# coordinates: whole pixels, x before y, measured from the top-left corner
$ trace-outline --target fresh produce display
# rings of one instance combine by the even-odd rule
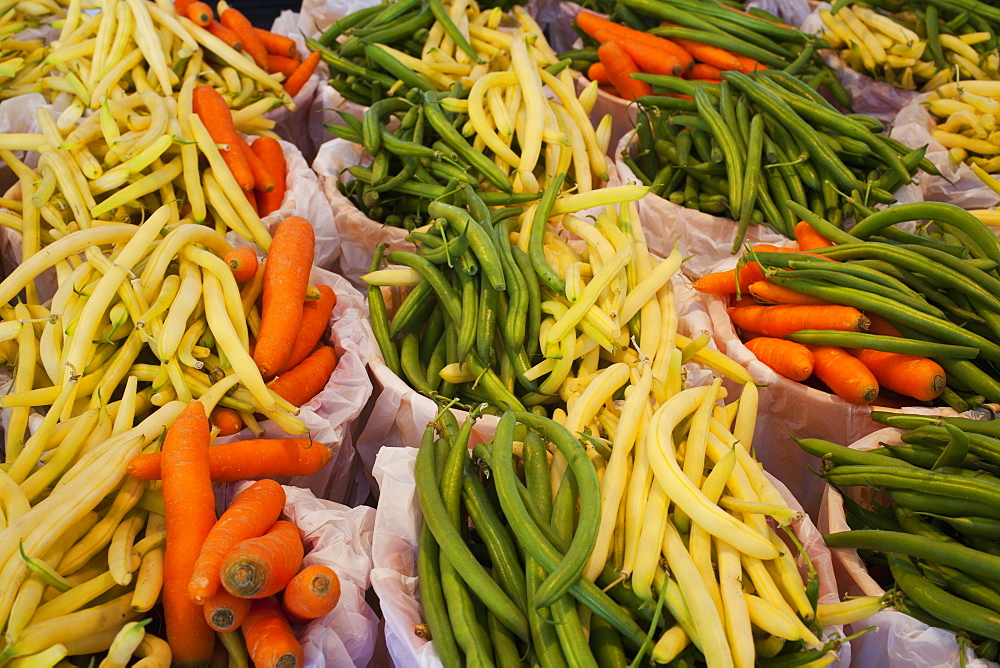
[[[819,15],[825,27],[824,38],[851,68],[902,89],[929,92],[946,83],[971,79],[1000,79],[1000,44],[995,33],[1000,29],[1000,10],[992,3],[973,0],[958,2],[922,2],[906,0],[876,0],[863,4],[835,2],[831,9],[819,9]]]
[[[831,346],[850,350],[863,367],[842,354],[827,376],[821,375],[817,356],[814,373],[842,398],[853,403],[871,403],[878,395],[880,386],[923,402],[939,398],[958,411],[986,402],[1000,401],[994,366],[998,352],[996,301],[991,289],[1000,257],[1000,242],[976,217],[955,206],[936,203],[902,204],[867,216],[848,233],[794,204],[793,208],[814,230],[835,244],[805,252],[756,247],[746,256],[747,263],[735,271],[703,277],[695,286],[702,291],[735,295],[749,293],[759,301],[778,305],[737,305],[729,309],[734,322],[747,337],[764,336],[790,339],[816,352]],[[932,220],[914,235],[892,226],[898,222]],[[777,288],[762,297],[754,285],[767,280]],[[783,361],[772,364],[779,373],[800,381],[784,370]],[[782,341],[782,349],[792,348]],[[857,370],[848,374],[849,365]]]
[[[994,474],[1000,458],[997,421],[876,412],[871,417],[878,422],[902,430],[899,444],[884,443],[874,450],[857,450],[817,439],[803,439],[798,442],[804,450],[825,460],[821,476],[841,493],[850,530],[825,536],[831,547],[856,548],[894,600],[898,609],[928,624],[960,633],[960,641],[974,642],[977,655],[996,661],[1000,629],[1000,603],[993,583],[997,573],[996,496],[1000,481]]]
[[[868,116],[844,115],[800,80],[777,69],[748,74],[732,71],[723,72],[721,84],[687,81],[671,77],[640,75],[668,95],[643,96],[636,128],[636,140],[625,159],[639,179],[673,203],[738,221],[731,252],[739,251],[750,223],[765,224],[792,239],[797,218],[791,204],[805,207],[838,226],[850,216],[859,219],[875,205],[895,202],[894,192],[920,169],[940,173],[929,161],[923,159],[925,148],[912,150],[882,134],[882,123]]]
[[[996,120],[1000,113],[1000,83],[993,81],[964,81],[942,85],[935,89],[924,103],[929,112],[939,120],[930,135],[949,150],[949,156],[954,163],[965,163],[979,168],[987,174],[1000,173],[1000,136],[996,132]]]
[[[995,209],[991,210],[987,209],[969,211],[974,215],[985,225],[993,227],[1000,227],[1000,210]],[[986,185],[1000,196],[1000,181],[987,173],[983,168],[973,163],[972,169],[982,181]]]
[[[723,71],[752,72],[767,69],[779,69],[800,78],[814,90],[824,85],[847,108],[851,100],[816,50],[823,42],[804,34],[766,13],[748,13],[738,4],[693,0],[624,0],[614,3],[611,22],[589,12],[581,12],[575,19],[577,28],[584,36],[585,48],[565,52],[560,56],[572,58],[575,66],[592,80],[612,87],[619,96],[629,100],[651,94],[649,82],[631,75],[635,73],[672,76],[718,82]]]

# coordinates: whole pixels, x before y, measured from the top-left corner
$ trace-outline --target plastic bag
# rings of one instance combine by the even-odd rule
[[[378,596],[385,621],[385,635],[387,648],[396,665],[428,668],[441,665],[432,642],[418,637],[413,632],[415,625],[423,623],[418,600],[418,581],[416,575],[417,548],[421,518],[414,480],[414,465],[417,447],[386,448],[379,452],[373,472],[376,481],[383,493],[376,514],[372,551],[373,568],[371,576],[372,586]],[[833,571],[830,552],[823,542],[822,536],[806,515],[793,525],[793,530],[805,548],[820,577],[820,603],[838,602],[838,588]],[[801,510],[792,495],[780,482],[768,476],[793,510]],[[850,665],[851,644],[845,643],[840,652],[841,665]],[[827,631],[840,631],[838,626]]]
[[[921,172],[918,177],[924,200],[951,203],[966,209],[976,209],[993,208],[1000,204],[1000,196],[983,183],[967,164],[961,163],[956,165],[950,158],[947,149],[929,134],[936,125],[936,120],[922,104],[929,96],[925,94],[914,97],[896,116],[890,135],[912,149],[927,145],[925,156],[941,171],[942,176],[935,176]]]
[[[853,633],[872,626],[878,627],[852,640],[853,651],[859,665],[892,668],[958,668],[960,664],[956,636],[952,632],[930,626],[898,611],[887,609],[850,626]],[[869,575],[863,562],[854,549],[835,548],[830,550],[841,590],[847,595],[861,595],[880,596],[885,593]],[[819,529],[823,534],[849,531],[841,496],[830,485],[824,485],[822,501],[818,523]],[[901,431],[886,427],[850,444],[853,449],[868,450],[878,447],[880,442],[899,444]],[[971,668],[995,667],[999,664],[975,657],[973,650],[966,648],[965,665]],[[940,414],[955,415],[950,409],[941,409]],[[848,439],[830,439],[840,443]]]
[[[311,276],[311,284],[331,286],[337,296],[337,302],[330,320],[330,329],[324,340],[334,346],[338,357],[337,366],[322,391],[300,407],[299,417],[310,430],[310,438],[329,447],[333,453],[331,460],[322,470],[312,475],[277,479],[281,483],[309,489],[318,497],[339,502],[357,501],[353,464],[355,455],[350,428],[360,415],[372,393],[372,385],[367,373],[367,366],[377,348],[369,323],[366,300],[343,277],[314,267]],[[270,420],[260,424],[268,438],[282,437],[288,435]],[[218,439],[220,443],[255,438],[248,428],[238,434]]]
[[[305,664],[315,668],[368,665],[375,647],[378,617],[365,600],[365,592],[370,587],[371,551],[375,512],[371,507],[352,508],[317,498],[307,490],[285,485],[286,503],[283,515],[298,527],[306,550],[302,565],[325,564],[336,572],[341,583],[341,598],[336,608],[330,613],[303,626],[296,634],[303,647]],[[220,514],[238,494],[250,486],[252,481],[216,485],[217,508]]]

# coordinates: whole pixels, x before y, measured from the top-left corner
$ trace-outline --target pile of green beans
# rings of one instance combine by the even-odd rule
[[[880,490],[873,507],[863,507],[847,493],[842,493],[850,531],[825,536],[829,547],[857,548],[868,564],[889,567],[882,587],[896,589],[904,601],[898,609],[926,623],[967,635],[975,642],[977,655],[996,661],[1000,647],[1000,470],[1000,421],[890,413],[874,411],[873,420],[904,431],[901,443],[863,452],[818,439],[797,440],[802,450],[825,460],[823,477],[838,490],[856,486]]]
[[[346,126],[327,126],[335,136],[361,145],[374,159],[370,167],[352,166],[346,170],[354,179],[337,181],[339,190],[371,219],[393,226],[413,230],[429,221],[427,209],[431,201],[454,202],[463,185],[494,189],[480,194],[488,206],[515,205],[537,200],[541,194],[512,193],[511,179],[493,163],[491,151],[475,149],[460,131],[468,118],[467,114],[444,109],[450,102],[466,99],[468,88],[438,93],[411,88],[405,95],[381,99],[370,106],[360,120],[346,113],[341,114]]]
[[[795,223],[801,218],[788,206],[795,203],[839,226],[846,217],[860,218],[871,212],[871,205],[895,203],[894,191],[911,180],[919,167],[931,173],[939,173],[924,155],[925,147],[914,151],[880,134],[884,127],[876,119],[862,115],[844,115],[800,79],[780,70],[766,70],[750,75],[725,71],[722,84],[710,84],[657,75],[635,74],[666,94],[640,98],[634,152],[624,158],[640,180],[673,203],[740,221],[732,251],[738,251],[750,223],[762,223],[793,239]]]
[[[771,281],[797,292],[882,316],[905,337],[898,345],[879,349],[933,358],[947,374],[947,388],[941,399],[960,412],[987,401],[1000,402],[1000,269],[1000,243],[990,229],[969,212],[950,204],[926,202],[898,205],[867,216],[848,233],[793,202],[791,209],[836,245],[813,252],[837,261],[833,263],[797,253],[753,253],[753,258],[773,273]],[[825,333],[799,342],[820,345],[868,347],[862,339],[852,340],[852,335]],[[894,225],[909,221],[930,221],[911,234]],[[953,350],[941,349],[940,343],[961,347]],[[842,337],[839,344],[829,337]]]
[[[415,631],[432,640],[444,667],[469,665],[623,667],[649,649],[650,642],[673,623],[659,605],[643,605],[628,588],[616,583],[617,575],[609,565],[594,583],[583,572],[596,540],[600,518],[600,486],[595,468],[577,438],[557,422],[520,411],[504,412],[493,439],[474,448],[470,459],[468,445],[474,416],[459,426],[451,411],[444,411],[424,432],[414,471],[423,521],[419,542],[417,567],[424,624]],[[560,483],[552,482],[546,442],[565,456],[569,465]],[[584,633],[579,611],[581,603],[591,614],[589,639]],[[661,569],[665,588],[672,579]]]
[[[468,185],[458,191],[463,200],[461,207],[435,200],[426,207],[434,222],[425,230],[412,232],[408,238],[416,244],[418,250],[385,252],[381,245],[371,265],[373,272],[380,267],[384,258],[389,264],[410,266],[425,279],[405,296],[390,321],[378,286],[369,287],[372,326],[387,365],[421,394],[448,402],[455,398],[470,404],[486,403],[498,408],[523,409],[527,405],[544,403],[546,399],[538,395],[536,383],[524,377],[529,368],[540,359],[541,285],[530,256],[509,241],[510,225],[519,224],[520,207],[511,207],[489,210],[481,197]],[[442,379],[440,371],[447,365],[464,363],[472,376],[467,382],[452,383]],[[547,217],[562,179],[557,179],[544,194],[535,214]],[[546,415],[543,405],[533,409]]]

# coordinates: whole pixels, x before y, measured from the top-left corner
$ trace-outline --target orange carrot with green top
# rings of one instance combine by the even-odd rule
[[[304,549],[298,528],[291,522],[278,519],[264,535],[245,539],[233,546],[222,563],[220,573],[222,586],[233,595],[245,598],[264,598],[281,591],[298,571],[304,555]]]
[[[830,247],[835,245],[817,232],[805,221],[801,221],[794,227],[794,234],[798,244],[799,250],[806,251]]]
[[[241,628],[250,658],[256,668],[298,668],[304,665],[304,656],[302,647],[284,616],[279,603],[272,598],[253,600],[250,612]]]
[[[746,347],[762,362],[781,375],[796,381],[803,381],[812,375],[815,361],[813,353],[804,345],[788,340],[770,337],[757,337],[745,342]]]
[[[813,374],[824,383],[839,397],[848,403],[857,404],[869,404],[877,398],[879,391],[878,381],[872,373],[863,363],[840,348],[828,346],[808,346],[815,358]]]
[[[229,507],[214,525],[204,541],[188,586],[188,596],[196,603],[202,603],[220,587],[220,566],[229,553],[240,541],[264,535],[278,519],[285,505],[285,489],[274,480],[264,479],[256,482],[235,498]]]
[[[303,315],[298,334],[283,368],[280,373],[286,372],[299,364],[313,352],[323,336],[330,326],[330,318],[337,301],[337,295],[330,286],[320,284],[317,288],[320,293],[320,298],[306,303],[303,308]]]
[[[289,582],[282,595],[282,606],[289,621],[294,624],[302,624],[310,620],[325,616],[337,606],[341,593],[340,579],[334,570],[323,564],[311,564],[302,570]]]
[[[312,475],[324,467],[332,457],[331,449],[322,444],[307,438],[288,438],[274,439],[250,439],[215,445],[209,448],[209,474],[212,482],[227,482],[268,477],[288,477]],[[149,480],[161,479],[162,471],[162,454],[157,452],[138,455],[130,461],[127,470],[129,475],[136,479]]]
[[[262,162],[267,170],[271,173],[275,187],[272,191],[264,193],[256,193],[261,216],[265,216],[281,208],[286,190],[287,169],[284,154],[278,141],[271,137],[258,137],[250,146],[251,150]]]
[[[259,262],[257,255],[253,248],[249,246],[240,246],[225,254],[224,260],[233,272],[234,279],[238,282],[244,282],[253,278],[256,273]]]
[[[220,14],[219,21],[226,27],[233,31],[239,38],[243,46],[243,50],[249,55],[259,67],[263,68],[267,66],[267,50],[248,18],[237,9],[230,7]]]
[[[288,94],[293,97],[299,93],[302,88],[312,75],[319,63],[320,55],[320,51],[313,51],[304,59],[298,67],[283,83],[283,87]]]
[[[946,373],[939,364],[928,358],[903,354],[865,349],[848,351],[863,363],[873,374],[881,386],[897,393],[923,401],[932,401],[941,395],[946,386]]]
[[[831,303],[819,298],[799,293],[765,279],[751,284],[749,288],[750,294],[759,302],[767,304],[813,305],[827,305]]]
[[[208,455],[210,436],[208,419],[201,401],[191,401],[167,429],[162,448],[162,466],[164,477],[162,488],[167,536],[164,558],[162,595],[167,639],[171,647],[174,665],[193,666],[210,662],[216,635],[205,622],[200,609],[187,595],[187,587],[203,543],[215,523],[215,500],[210,477]]]
[[[769,336],[778,337],[805,329],[822,329],[844,331],[867,331],[869,319],[854,307],[835,305],[752,305],[737,307],[729,307],[728,312],[735,325]]]
[[[221,587],[216,592],[205,599],[203,606],[203,615],[206,622],[212,629],[218,632],[226,632],[238,629],[244,621],[250,611],[252,600],[234,596]]]
[[[315,234],[311,225],[301,217],[290,216],[279,223],[275,230],[264,270],[261,318],[260,328],[253,357],[264,378],[271,378],[283,367],[296,337],[302,318],[303,308],[315,251]]]

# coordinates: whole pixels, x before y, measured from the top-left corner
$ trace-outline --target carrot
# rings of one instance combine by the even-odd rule
[[[240,38],[235,32],[218,21],[214,20],[205,28],[212,34],[223,41],[234,50],[242,52],[244,47]]]
[[[329,327],[333,309],[337,302],[337,297],[333,289],[326,285],[319,285],[320,299],[308,302],[303,307],[303,317],[298,333],[285,364],[280,373],[285,373],[300,363],[313,352],[323,335]]]
[[[179,16],[186,16],[186,9],[196,0],[175,0],[174,5],[175,12]]]
[[[240,147],[240,138],[233,124],[231,112],[226,102],[214,87],[207,85],[200,85],[195,87],[192,98],[193,110],[203,121],[214,142],[219,145],[220,152],[237,182],[244,191],[251,190],[254,184],[253,174]]]
[[[603,63],[598,61],[591,64],[588,69],[587,76],[591,81],[596,81],[601,85],[607,85],[611,83],[607,76]]]
[[[271,54],[267,55],[267,64],[265,69],[270,73],[280,73],[284,75],[286,79],[296,70],[301,62],[300,59]]]
[[[210,419],[212,426],[218,430],[219,436],[228,436],[236,434],[243,429],[244,425],[243,421],[238,412],[231,408],[220,406],[216,406],[213,410]]]
[[[241,136],[237,133],[238,144],[249,167],[254,179],[253,189],[262,192],[272,192],[276,187],[276,180],[271,172]]]
[[[174,664],[183,666],[207,663],[211,659],[214,646],[214,632],[205,622],[200,610],[187,596],[187,585],[203,543],[215,523],[215,501],[210,478],[208,454],[210,439],[208,420],[201,402],[196,400],[190,402],[167,430],[162,449],[162,466],[164,477],[162,488],[167,536],[163,572],[163,602],[167,641],[171,646]]]
[[[283,367],[297,334],[302,318],[303,307],[315,250],[315,234],[310,224],[301,217],[291,216],[281,221],[275,229],[264,270],[261,318],[261,323],[253,358],[265,378],[271,378]]]
[[[312,75],[318,64],[320,57],[320,51],[313,51],[305,58],[299,66],[283,83],[283,87],[288,94],[293,97],[299,93],[302,88]]]
[[[765,279],[751,284],[749,288],[750,294],[759,302],[773,304],[804,305],[829,305],[829,301],[799,293]]]
[[[868,313],[866,314],[870,321],[869,330],[872,333],[881,335],[892,336],[903,338],[903,334],[897,330],[894,326],[882,317],[876,314]]]
[[[257,201],[256,191],[252,189],[243,192],[245,196],[256,216],[260,217],[259,211],[259,207]]]
[[[603,43],[598,49],[598,55],[611,83],[615,88],[619,96],[627,100],[633,100],[643,96],[652,94],[652,88],[650,84],[632,78],[632,74],[640,72],[639,68],[617,40]]]
[[[277,601],[272,598],[262,598],[252,602],[250,613],[241,628],[250,658],[255,668],[298,668],[304,665],[304,656],[301,644],[296,638]]]
[[[863,363],[873,374],[880,385],[894,392],[923,401],[932,401],[942,394],[946,385],[946,373],[939,364],[928,358],[888,352],[861,349],[848,351]]]
[[[762,305],[751,305],[739,307],[730,307],[728,311],[733,322],[737,326],[761,333],[766,336],[780,336],[805,329],[823,329],[845,331],[867,331],[869,319],[854,307],[835,305],[779,305],[770,306]]]
[[[282,605],[287,618],[294,624],[302,624],[310,620],[324,616],[333,610],[339,602],[341,592],[340,581],[335,571],[323,564],[312,564],[300,571],[288,584],[282,596]]]
[[[589,12],[580,12],[576,17],[577,24],[585,32],[599,41],[603,41],[597,36],[597,31],[604,30],[614,36],[616,40],[620,37],[632,41],[648,45],[665,51],[673,55],[679,62],[682,70],[689,69],[693,62],[693,57],[675,41],[659,37],[615,23]]]
[[[258,266],[258,259],[255,251],[249,246],[239,246],[225,255],[224,259],[231,269],[234,277],[237,282],[244,282],[252,278],[256,273]]]
[[[295,59],[298,55],[296,43],[291,38],[281,35],[279,35],[267,30],[255,27],[254,30],[269,54],[279,55]]]
[[[209,474],[213,482],[230,482],[256,478],[306,476],[317,472],[331,460],[332,453],[329,448],[310,439],[289,437],[276,439],[251,439],[216,445],[209,448]],[[160,479],[162,471],[162,453],[146,453],[133,458],[128,465],[128,474],[134,478],[145,480]]]
[[[596,31],[597,38],[602,44],[612,41],[618,42],[634,61],[642,72],[672,76],[680,76],[685,70],[680,61],[672,52],[660,47],[631,39],[625,35],[620,34],[604,29]]]
[[[766,66],[751,58],[735,53],[733,54],[741,63],[740,73],[751,73],[762,70],[768,69]]]
[[[214,525],[205,539],[188,586],[188,596],[196,603],[202,603],[218,589],[220,582],[220,566],[228,554],[239,541],[264,535],[279,518],[285,503],[285,492],[280,484],[270,479],[264,479],[256,482],[235,498],[229,507]]]
[[[281,591],[298,571],[304,555],[304,550],[299,531],[295,524],[284,520],[277,520],[264,535],[248,538],[235,544],[222,562],[220,574],[222,586],[233,595],[248,598],[264,598]]]
[[[814,375],[831,389],[839,397],[848,403],[857,404],[869,404],[878,397],[879,387],[877,379],[863,363],[840,348],[828,346],[808,346],[815,358]]]
[[[720,48],[684,39],[674,39],[675,42],[691,54],[694,59],[699,62],[715,66],[721,70],[740,70],[742,67],[742,63],[735,55],[730,52]]]
[[[794,234],[798,244],[799,250],[807,251],[834,246],[834,244],[818,233],[805,221],[801,221],[794,227]]]
[[[202,27],[206,27],[211,23],[214,18],[214,14],[211,7],[205,3],[200,1],[196,1],[188,5],[184,14],[193,22]]]
[[[796,248],[780,247],[767,244],[757,244],[752,247],[753,252],[791,253],[806,255],[822,260],[834,262],[831,258],[815,253],[800,250]]]
[[[218,632],[232,631],[239,628],[249,613],[252,603],[251,599],[242,598],[234,596],[225,590],[220,588],[216,592],[205,599],[203,606],[203,615],[206,622],[212,629]]]
[[[692,285],[694,289],[700,292],[711,294],[727,294],[744,293],[748,291],[751,284],[767,279],[757,262],[748,262],[742,267],[724,271],[707,274],[696,280]]]
[[[267,170],[271,173],[275,186],[274,190],[266,193],[256,193],[261,216],[265,216],[276,210],[280,209],[285,196],[287,174],[285,157],[279,142],[271,137],[259,137],[250,145],[251,151],[259,157]]]
[[[781,375],[796,381],[802,381],[812,375],[815,360],[812,352],[804,345],[783,339],[768,337],[757,337],[745,342],[746,347],[762,362]]]
[[[328,381],[335,369],[338,361],[335,350],[330,346],[322,346],[314,351],[300,363],[282,374],[268,384],[268,388],[275,392],[280,396],[296,406],[301,406],[321,391]]]
[[[696,64],[684,74],[684,79],[721,79],[722,70],[714,66],[703,63]]]
[[[219,19],[220,23],[231,30],[239,37],[245,51],[259,67],[264,68],[267,64],[267,50],[248,18],[241,12],[234,8],[230,7],[221,12]]]

